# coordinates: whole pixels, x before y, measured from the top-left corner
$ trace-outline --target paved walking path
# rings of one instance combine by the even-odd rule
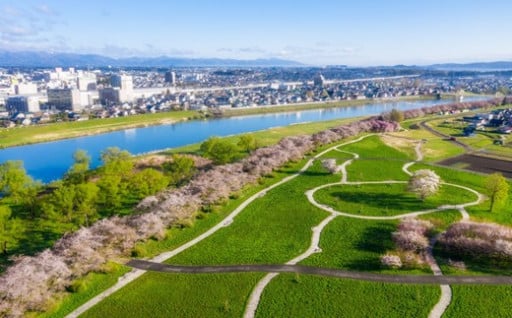
[[[325,154],[341,146],[340,145],[336,145],[325,150],[318,154],[307,162],[296,174],[291,175],[253,195],[246,200],[225,218],[220,222],[209,230],[192,240],[171,251],[163,253],[151,259],[154,262],[162,262],[169,259],[200,242],[213,234],[219,230],[232,224],[234,218],[239,214],[251,203],[255,200],[263,196],[269,191],[297,177],[311,167],[315,160]],[[145,271],[139,269],[135,269],[119,278],[117,283],[108,289],[97,295],[66,316],[66,318],[75,318],[88,310],[106,298],[143,275]],[[366,135],[344,144],[357,142],[369,136],[370,135]]]
[[[432,255],[430,261],[434,276],[387,275],[363,272],[351,272],[334,269],[301,266],[296,264],[315,253],[322,252],[319,246],[320,236],[324,228],[335,218],[339,216],[373,220],[391,220],[454,209],[459,210],[465,220],[470,218],[464,207],[478,204],[485,198],[481,194],[469,188],[447,183],[443,184],[464,189],[473,193],[478,197],[476,201],[458,205],[446,205],[434,209],[403,214],[389,217],[356,215],[334,210],[330,207],[316,202],[314,198],[314,193],[323,188],[335,185],[384,184],[406,182],[393,180],[364,182],[348,182],[346,167],[360,156],[355,153],[346,152],[337,148],[350,144],[358,142],[372,135],[367,135],[356,139],[327,149],[318,154],[307,162],[298,173],[291,175],[251,196],[219,223],[204,233],[192,240],[171,251],[160,254],[149,261],[133,260],[127,263],[133,270],[120,278],[117,284],[93,298],[66,317],[77,317],[107,297],[136,279],[149,270],[180,273],[209,273],[232,272],[268,272],[269,274],[259,281],[251,293],[243,317],[250,318],[254,317],[263,291],[270,281],[281,272],[289,272],[381,282],[421,284],[441,284],[442,294],[440,300],[429,314],[431,318],[440,317],[451,301],[451,291],[448,284],[512,284],[512,277],[482,276],[443,276]],[[269,191],[295,178],[311,167],[315,160],[333,150],[351,154],[354,158],[345,161],[339,168],[341,175],[340,182],[320,186],[305,193],[310,203],[329,213],[327,217],[317,226],[312,228],[312,234],[310,246],[306,251],[283,265],[244,265],[222,266],[175,266],[160,264],[165,260],[169,259],[207,238],[219,230],[232,224],[234,218],[255,200],[263,196]],[[422,143],[418,143],[415,149],[418,160],[403,165],[403,171],[409,175],[413,175],[408,169],[415,163],[422,160],[423,156],[420,149]]]
[[[351,154],[353,158],[345,161],[338,169],[341,174],[341,181],[320,186],[310,190],[306,191],[305,195],[310,203],[330,214],[320,225],[313,229],[313,234],[312,243],[315,237],[319,237],[324,227],[333,219],[338,216],[370,220],[391,220],[402,219],[408,217],[416,217],[420,215],[455,209],[460,212],[464,221],[470,218],[464,207],[480,204],[484,200],[484,196],[470,188],[454,184],[446,183],[441,184],[460,188],[475,194],[477,198],[475,201],[458,205],[444,205],[434,209],[413,212],[392,216],[367,216],[352,214],[336,210],[329,206],[317,202],[314,197],[314,193],[318,190],[336,185],[388,184],[408,183],[404,181],[389,180],[381,181],[349,182],[346,168],[355,160],[359,158],[358,154],[337,149],[349,143],[337,146],[336,151]],[[264,289],[270,282],[278,274],[274,272],[265,276],[256,286],[251,294],[244,314],[244,318],[253,318],[257,309],[262,294]],[[441,284],[441,295],[438,302],[429,314],[429,318],[440,318],[450,303],[451,301],[451,291],[450,286],[446,284]],[[442,273],[432,254],[432,250],[435,240],[433,240],[427,252],[427,262],[434,274],[432,280],[441,279]],[[424,159],[421,149],[422,142],[418,142],[415,147],[416,160],[405,164],[402,169],[407,175],[412,176],[412,172],[408,169],[414,164]],[[309,250],[300,256],[303,259],[312,254],[311,250],[313,247],[313,243]],[[316,252],[322,252],[317,242],[316,246],[314,247]],[[295,259],[286,264],[296,264]],[[311,253],[305,257],[304,257],[307,253]],[[357,140],[350,143],[360,141]]]
[[[209,266],[189,266],[171,265],[135,259],[128,262],[126,265],[145,271],[152,271],[170,273],[204,274],[207,273],[237,273],[256,272],[279,273],[294,273],[315,275],[365,281],[402,284],[421,284],[432,285],[445,284],[468,285],[512,285],[512,276],[445,276],[423,275],[407,275],[385,274],[367,272],[349,271],[332,268],[324,268],[308,266],[287,264],[261,265],[231,265]]]

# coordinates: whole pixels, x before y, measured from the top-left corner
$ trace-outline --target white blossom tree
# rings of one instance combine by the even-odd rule
[[[322,165],[322,166],[332,174],[334,174],[338,172],[339,170],[339,168],[337,164],[335,159],[325,159],[321,161]]]
[[[431,170],[426,169],[422,169],[413,173],[408,183],[408,190],[418,195],[420,199],[425,200],[429,196],[433,195],[439,190],[441,179],[436,173]]]

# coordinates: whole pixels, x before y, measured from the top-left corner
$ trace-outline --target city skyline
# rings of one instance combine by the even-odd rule
[[[277,58],[292,60],[310,65],[343,64],[358,66],[405,64],[428,64],[444,62],[464,62],[510,60],[512,56],[512,44],[506,42],[507,32],[512,26],[507,14],[512,4],[503,0],[466,2],[457,0],[446,3],[438,0],[418,3],[397,0],[384,3],[365,1],[350,3],[326,0],[314,4],[304,1],[260,1],[253,3],[232,1],[210,2],[203,0],[184,2],[171,1],[164,2],[149,0],[144,2],[98,1],[79,2],[50,0],[45,1],[29,0],[23,2],[7,0],[0,3],[0,49],[100,54],[113,57],[139,56],[144,57],[167,56],[191,58],[229,58],[244,59]]]

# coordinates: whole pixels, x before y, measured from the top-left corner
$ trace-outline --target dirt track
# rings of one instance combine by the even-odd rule
[[[468,165],[462,168],[464,169],[488,174],[491,173],[498,172],[504,174],[502,175],[508,178],[512,178],[512,161],[509,161],[491,158],[472,155],[468,154],[466,154],[459,156],[455,157],[444,160],[437,163],[446,166],[451,166],[459,164],[465,164]]]

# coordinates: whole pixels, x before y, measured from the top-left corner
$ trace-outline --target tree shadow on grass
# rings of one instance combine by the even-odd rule
[[[410,196],[404,193],[387,193],[383,191],[374,193],[370,192],[364,192],[364,190],[360,192],[344,191],[338,191],[330,193],[330,197],[336,199],[340,203],[344,201],[354,204],[360,204],[364,209],[364,206],[385,210],[391,210],[404,213],[426,209],[435,208],[435,207],[412,196]]]
[[[391,223],[377,223],[377,225],[366,228],[360,237],[360,239],[355,242],[353,246],[358,250],[369,253],[374,254],[374,256],[368,254],[368,257],[355,260],[345,266],[353,270],[373,271],[381,269],[380,256],[386,253],[386,251],[394,249],[394,245],[391,233],[396,230],[396,226]]]
[[[332,174],[328,172],[318,171],[311,171],[307,170],[302,173],[302,175],[309,176],[328,176],[332,175]]]

